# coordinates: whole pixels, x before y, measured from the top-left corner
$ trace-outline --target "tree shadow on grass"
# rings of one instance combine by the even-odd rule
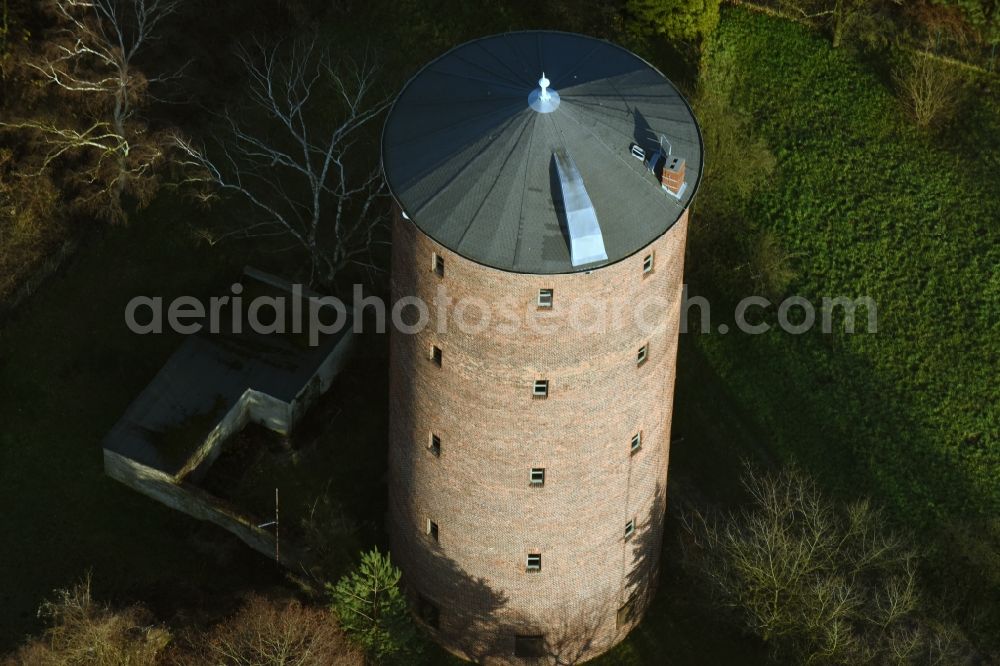
[[[962,561],[948,535],[951,526],[981,521],[990,502],[958,460],[958,451],[923,417],[915,395],[905,393],[858,353],[848,348],[840,336],[805,335],[791,338],[776,329],[764,335],[720,340],[697,339],[694,352],[707,360],[700,379],[714,386],[732,402],[719,401],[725,410],[732,406],[748,423],[744,431],[771,451],[778,462],[796,461],[826,490],[843,501],[868,496],[888,508],[895,520],[922,533],[926,550],[930,553],[927,563],[929,581],[948,581],[935,586],[934,592],[954,597],[953,606],[968,608],[970,621],[982,626],[983,617],[995,616],[996,584],[975,583],[975,564],[968,564],[962,574],[951,563]],[[975,441],[961,446],[986,446]],[[685,391],[681,381],[677,392]]]

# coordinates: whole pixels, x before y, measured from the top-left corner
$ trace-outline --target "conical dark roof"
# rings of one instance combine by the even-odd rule
[[[391,191],[405,214],[427,235],[470,260],[508,271],[545,274],[588,270],[619,261],[649,244],[677,221],[693,197],[702,171],[703,151],[699,129],[687,101],[658,70],[628,50],[608,42],[584,36],[550,31],[527,31],[486,37],[458,46],[425,66],[406,85],[389,113],[382,140],[383,169]],[[599,223],[608,259],[575,267],[570,259],[566,218],[560,202],[560,180],[553,155],[563,149],[577,166]],[[657,148],[661,134],[671,143],[673,155],[687,160],[686,189],[678,200],[662,189],[657,178],[629,151],[633,142],[651,153]],[[560,101],[552,112],[539,112],[529,104],[529,94],[538,91],[543,72]]]

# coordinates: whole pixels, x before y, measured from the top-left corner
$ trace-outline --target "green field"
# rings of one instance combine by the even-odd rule
[[[1000,526],[1000,426],[997,352],[1000,345],[1000,107],[997,81],[974,81],[960,123],[940,134],[929,136],[910,127],[878,67],[794,23],[729,8],[706,52],[706,68],[734,67],[738,74],[733,100],[777,158],[775,173],[741,207],[750,233],[773,232],[795,275],[787,290],[807,297],[870,296],[878,303],[879,331],[873,334],[686,335],[681,342],[674,429],[670,495],[722,503],[735,501],[740,458],[798,462],[841,498],[869,495],[889,507],[897,522],[916,531],[932,555],[927,572],[971,609],[989,609],[1000,587]],[[161,617],[193,622],[227,609],[242,589],[282,583],[274,566],[220,531],[181,516],[103,477],[99,441],[180,341],[175,335],[136,337],[126,330],[122,314],[127,300],[137,294],[210,296],[236,278],[245,262],[282,272],[288,260],[242,245],[207,246],[196,239],[189,222],[205,216],[168,193],[126,226],[91,235],[78,255],[0,329],[0,498],[6,536],[0,551],[0,653],[39,627],[34,611],[45,596],[92,569],[97,596],[148,602]],[[387,90],[395,89],[418,65],[453,43],[479,35],[518,27],[579,27],[536,12],[532,3],[483,5],[403,2],[392,8],[359,7],[349,23],[328,20],[330,36],[348,50],[362,40],[349,25],[379,21]],[[674,563],[675,537],[670,531],[660,592],[646,621],[601,664],[644,664],[667,657],[672,664],[765,663],[763,647],[729,630]],[[305,432],[321,439],[316,459],[333,466],[342,450],[354,463],[330,470],[336,494],[363,527],[358,543],[380,542],[384,404],[374,401],[362,422],[371,426],[370,440],[352,428]],[[693,291],[711,296],[716,323],[727,322],[734,301],[754,290],[701,269],[713,248],[693,244],[688,261]],[[359,373],[386,377],[385,358],[376,343],[364,370],[353,370],[334,396],[349,392]],[[689,69],[645,53],[673,77],[692,77]],[[249,488],[246,495],[263,503],[270,489]],[[336,422],[336,405],[327,399],[321,411]],[[194,29],[186,38],[194,48],[205,36]],[[275,473],[294,479],[294,463]]]
[[[735,102],[751,113],[755,126],[778,158],[774,178],[747,203],[745,213],[752,227],[774,230],[796,274],[789,291],[817,301],[823,296],[870,296],[878,305],[878,333],[797,338],[787,335],[714,337],[704,342],[727,382],[768,427],[776,450],[799,456],[824,477],[837,478],[854,492],[870,490],[925,526],[958,515],[986,517],[1000,511],[1000,388],[996,376],[1000,328],[1000,179],[1000,108],[995,95],[969,99],[962,122],[940,136],[926,136],[912,128],[882,80],[848,54],[832,51],[824,40],[789,22],[741,12],[728,12],[707,56],[707,68],[746,62]]]
[[[997,79],[970,78],[959,122],[932,136],[913,129],[878,69],[847,51],[833,51],[826,39],[786,20],[730,9],[704,55],[707,71],[735,68],[734,106],[746,113],[777,159],[777,169],[740,210],[751,233],[772,232],[795,275],[786,291],[818,304],[823,296],[871,297],[878,305],[877,333],[822,335],[817,329],[800,337],[775,331],[762,335],[697,335],[695,343],[743,413],[752,415],[759,441],[783,461],[798,461],[829,490],[845,498],[867,495],[884,505],[931,555],[925,575],[936,593],[956,595],[958,605],[982,610],[984,634],[996,636],[1000,533],[1000,384],[997,380],[1000,343],[1000,103]],[[749,292],[724,291],[699,272],[697,254],[691,257],[694,286],[725,304]],[[775,323],[773,307],[765,319]],[[864,330],[863,309],[857,327]]]

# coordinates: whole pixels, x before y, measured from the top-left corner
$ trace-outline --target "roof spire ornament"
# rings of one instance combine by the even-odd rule
[[[528,99],[529,105],[534,111],[541,113],[549,113],[556,110],[560,103],[560,98],[558,92],[549,89],[551,82],[546,76],[543,70],[541,78],[538,81],[538,88],[534,89],[529,95]]]

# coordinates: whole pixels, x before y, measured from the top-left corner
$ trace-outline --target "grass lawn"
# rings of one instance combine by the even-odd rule
[[[871,296],[878,305],[878,334],[826,336],[814,335],[713,336],[705,346],[730,385],[768,425],[777,450],[796,454],[827,477],[837,476],[854,491],[870,490],[896,505],[904,516],[928,524],[952,515],[987,516],[1000,512],[1000,420],[996,354],[1000,346],[1000,189],[996,170],[1000,160],[1000,94],[994,79],[992,94],[975,94],[960,125],[936,137],[915,131],[883,81],[850,54],[832,50],[826,40],[793,23],[743,11],[728,11],[709,52],[707,68],[742,62],[736,103],[748,110],[778,159],[777,174],[744,211],[753,225],[775,231],[797,274],[790,291],[818,301],[823,296]]]
[[[932,554],[926,575],[934,594],[954,594],[957,605],[982,611],[979,631],[995,642],[1000,622],[996,600],[1000,590],[1000,521],[1000,384],[997,380],[1000,335],[1000,80],[972,79],[960,123],[931,136],[911,126],[885,79],[869,64],[845,50],[832,50],[827,39],[790,22],[730,7],[707,51],[706,68],[736,68],[735,105],[747,111],[778,160],[776,172],[742,210],[750,228],[772,230],[797,275],[788,290],[818,304],[823,296],[872,297],[878,305],[878,333],[822,335],[817,329],[800,337],[776,331],[762,335],[697,335],[695,343],[742,413],[751,415],[759,445],[769,447],[780,461],[798,460],[825,488],[843,497],[872,496],[903,526],[917,532],[920,544]],[[696,285],[711,294],[712,284]]]

